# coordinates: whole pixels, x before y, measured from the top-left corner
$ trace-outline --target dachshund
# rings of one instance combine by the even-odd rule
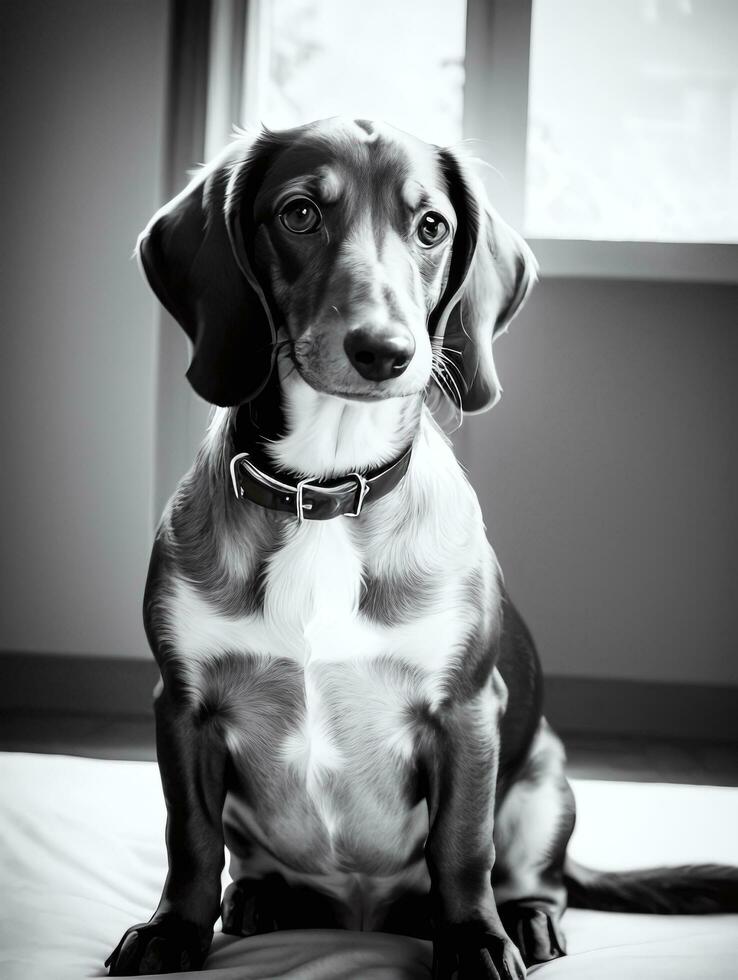
[[[484,412],[500,397],[492,344],[517,314],[537,278],[536,262],[526,243],[492,209],[469,163],[452,150],[430,145],[380,123],[335,118],[280,132],[241,133],[153,218],[139,239],[138,254],[148,283],[194,345],[188,378],[197,393],[216,407],[197,458],[166,507],[156,536],[144,598],[145,631],[162,675],[155,694],[157,752],[167,810],[168,876],[152,920],[129,929],[107,961],[112,976],[201,968],[219,915],[226,933],[245,936],[280,929],[329,927],[398,933],[432,939],[434,978],[524,978],[527,967],[565,954],[560,920],[568,902],[603,909],[675,912],[738,909],[736,871],[716,866],[613,875],[580,868],[565,857],[576,814],[562,745],[542,715],[542,677],[531,635],[508,597],[476,497],[431,407],[450,402],[458,412]],[[232,882],[221,897],[225,845]]]

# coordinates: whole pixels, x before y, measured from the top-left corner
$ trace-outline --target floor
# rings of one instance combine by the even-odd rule
[[[600,737],[568,733],[564,737],[567,748],[570,776],[599,779],[738,786],[738,744],[701,741]],[[155,760],[153,719],[137,717],[111,719],[100,715],[82,715],[10,712],[0,718],[0,750],[79,755],[92,757],[140,760]]]

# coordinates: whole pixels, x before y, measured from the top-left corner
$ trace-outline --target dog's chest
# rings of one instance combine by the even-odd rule
[[[443,679],[464,642],[470,626],[462,608],[464,597],[455,593],[451,576],[448,587],[435,583],[436,597],[420,614],[411,613],[390,623],[374,619],[359,610],[362,591],[372,587],[360,546],[354,540],[346,519],[291,526],[281,546],[263,559],[261,611],[242,615],[226,612],[201,589],[176,576],[169,584],[164,603],[164,623],[181,675],[193,699],[202,701],[215,674],[222,677],[229,664],[236,670],[243,657],[251,657],[293,673],[296,667],[305,682],[306,707],[310,705],[311,679],[330,675],[329,665],[342,665],[344,676],[359,677],[367,672],[411,675],[419,696],[434,703],[440,696]]]
[[[373,621],[359,611],[365,563],[345,520],[295,526],[280,549],[265,561],[262,612],[245,616],[227,616],[182,579],[176,582],[168,600],[167,619],[179,670],[192,699],[218,727],[243,778],[240,791],[245,807],[240,817],[255,838],[268,826],[270,849],[285,855],[297,866],[310,858],[322,863],[345,846],[362,867],[384,868],[399,855],[417,797],[414,793],[414,757],[429,718],[443,696],[445,679],[468,634],[468,623],[453,601],[439,601],[423,614],[393,625]]]

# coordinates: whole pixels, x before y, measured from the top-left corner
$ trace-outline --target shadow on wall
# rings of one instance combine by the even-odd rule
[[[4,597],[0,649],[138,656],[148,655],[141,622],[140,604],[151,541],[154,388],[155,304],[131,257],[138,232],[158,204],[162,160],[167,27],[167,0],[128,0],[124,3],[69,0],[59,4],[27,0],[0,6],[0,127],[5,135],[1,203],[4,241],[13,243],[2,262],[4,323],[0,394],[5,433],[2,449],[3,467],[14,478],[3,480],[1,569]]]
[[[495,349],[505,394],[491,415],[467,420],[463,439],[472,477],[511,593],[535,632],[549,674],[705,684],[738,684],[738,607],[734,599],[738,570],[738,456],[735,451],[735,421],[738,416],[738,332],[736,322],[738,288],[728,286],[562,280],[540,282],[523,314]]]

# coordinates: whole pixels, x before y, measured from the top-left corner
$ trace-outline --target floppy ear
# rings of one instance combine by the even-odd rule
[[[522,306],[537,278],[537,262],[528,245],[492,208],[481,183],[450,150],[441,150],[440,158],[450,197],[458,222],[453,244],[451,261],[447,285],[429,326],[434,337],[442,338],[446,355],[456,366],[463,382],[459,385],[463,410],[470,413],[481,412],[494,406],[502,391],[496,372],[492,349],[493,340],[503,332]]]
[[[184,190],[156,213],[138,239],[137,253],[148,282],[162,304],[184,329],[193,344],[193,354],[187,377],[197,393],[207,401],[222,406],[236,406],[255,397],[265,385],[274,366],[276,334],[265,295],[254,274],[241,226],[243,217],[247,230],[253,220],[253,198],[265,165],[265,141],[235,140],[210,164],[201,170]]]

